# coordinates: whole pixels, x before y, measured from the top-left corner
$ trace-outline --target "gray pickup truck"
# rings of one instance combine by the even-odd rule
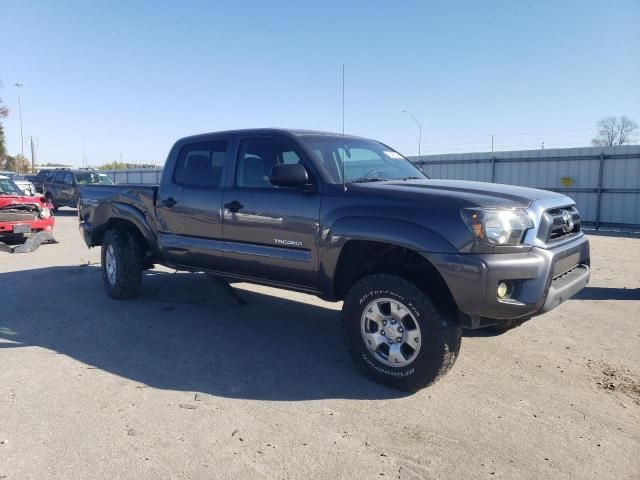
[[[342,316],[343,334],[354,362],[372,379],[411,392],[434,382],[451,368],[459,353],[462,329],[520,322],[553,309],[585,287],[589,279],[590,252],[573,199],[557,193],[508,185],[431,179],[396,151],[378,141],[352,136],[301,130],[259,129],[211,133],[179,139],[169,153],[159,186],[82,186],[78,206],[80,228],[88,247],[102,246],[102,276],[107,293],[114,298],[132,298],[139,290],[143,270],[159,264],[186,271],[203,271],[227,281],[245,281],[309,293],[331,301],[343,301]]]

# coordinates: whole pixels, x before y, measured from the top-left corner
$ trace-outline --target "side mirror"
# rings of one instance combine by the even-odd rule
[[[273,185],[285,187],[301,187],[309,183],[309,178],[308,173],[304,166],[300,164],[277,164],[272,169],[269,179]]]

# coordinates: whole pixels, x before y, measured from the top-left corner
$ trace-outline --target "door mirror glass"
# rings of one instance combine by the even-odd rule
[[[309,184],[309,179],[308,172],[302,164],[297,163],[295,164],[278,164],[273,167],[269,179],[273,185],[285,187],[299,187]]]

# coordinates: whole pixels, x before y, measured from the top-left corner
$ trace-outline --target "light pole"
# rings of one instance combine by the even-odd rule
[[[424,122],[428,121],[433,118],[436,114],[433,114],[422,121],[419,121],[412,113],[407,110],[403,110],[403,113],[407,113],[409,115],[416,125],[418,132],[418,155],[420,158],[421,154],[421,148],[422,130],[422,126]]]
[[[21,101],[21,94],[20,90],[23,85],[21,82],[16,82],[15,85],[16,86],[18,91],[19,111],[20,126],[21,138],[21,153],[24,158],[24,147],[23,126],[22,116]]]

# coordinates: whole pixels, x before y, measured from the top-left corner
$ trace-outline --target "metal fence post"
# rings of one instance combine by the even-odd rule
[[[595,227],[598,231],[600,226],[601,210],[601,205],[603,182],[603,178],[604,162],[605,158],[603,152],[600,153],[599,168],[599,172],[597,192],[597,197],[596,218]]]
[[[491,159],[491,183],[495,183],[495,156],[492,156]]]

